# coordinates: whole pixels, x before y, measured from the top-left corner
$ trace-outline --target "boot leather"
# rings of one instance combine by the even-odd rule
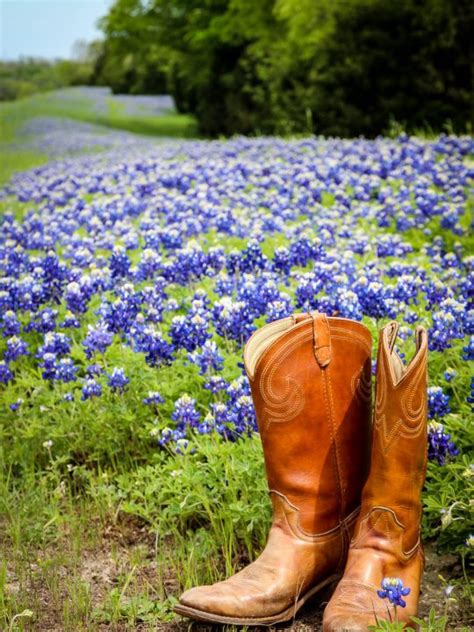
[[[344,567],[349,542],[359,510],[361,490],[367,477],[370,447],[371,337],[367,328],[358,322],[311,313],[286,318],[267,325],[255,332],[246,345],[244,359],[255,407],[273,508],[273,520],[265,549],[256,561],[225,581],[190,589],[181,596],[176,612],[201,620],[221,623],[252,624],[274,623],[290,619],[308,597],[339,578]]]
[[[417,613],[421,578],[424,562],[422,546],[420,541],[421,491],[425,479],[427,456],[427,335],[422,327],[416,330],[416,352],[410,364],[405,367],[394,348],[398,330],[398,323],[392,322],[381,331],[378,354],[376,396],[370,473],[362,494],[362,506],[350,547],[345,572],[324,613],[323,632],[364,631],[381,619],[394,620],[394,609],[387,599],[381,599],[377,594],[385,577],[399,577],[411,591],[405,598],[406,608],[397,607],[397,621],[409,622]]]

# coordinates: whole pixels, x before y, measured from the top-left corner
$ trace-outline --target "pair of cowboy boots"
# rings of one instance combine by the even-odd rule
[[[213,624],[268,625],[290,620],[308,599],[323,589],[338,584],[324,612],[323,628],[325,632],[365,630],[378,619],[389,619],[387,602],[376,595],[385,577],[400,578],[410,590],[404,609],[398,613],[398,621],[408,621],[417,611],[423,556],[420,540],[421,492],[426,470],[426,391],[427,335],[423,327],[416,330],[416,353],[406,367],[395,350],[398,326],[394,321],[381,330],[378,353],[375,416],[371,425],[371,334],[365,326],[355,321],[313,313],[293,316],[268,324],[253,334],[245,348],[244,361],[252,389],[273,509],[273,519],[266,547],[257,560],[227,580],[213,585],[193,588],[182,595],[175,611],[183,615]]]

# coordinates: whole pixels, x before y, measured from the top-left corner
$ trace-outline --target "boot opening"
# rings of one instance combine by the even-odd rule
[[[259,359],[267,348],[293,326],[294,320],[291,316],[268,324],[256,332],[248,341],[244,353],[244,363],[249,377],[253,377],[256,365]]]
[[[417,357],[427,343],[427,337],[426,330],[422,327],[417,327],[415,334],[415,352],[409,362],[405,364],[400,357],[396,348],[396,339],[398,331],[398,325],[395,323],[391,323],[387,328],[387,332],[389,351],[390,352],[388,356],[392,371],[392,373],[396,383],[400,381],[404,375],[414,363]]]

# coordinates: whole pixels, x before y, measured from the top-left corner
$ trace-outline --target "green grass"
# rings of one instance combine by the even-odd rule
[[[192,116],[170,112],[161,116],[127,116],[119,105],[109,106],[107,112],[94,112],[93,102],[74,89],[70,89],[71,95],[66,98],[60,95],[69,91],[53,92],[34,95],[30,97],[11,102],[0,103],[0,119],[2,123],[0,137],[1,142],[12,141],[21,125],[27,120],[35,116],[50,116],[62,118],[68,118],[147,135],[189,138],[197,136],[196,122]]]
[[[197,138],[197,127],[195,119],[191,116],[170,112],[159,116],[127,115],[121,105],[111,100],[105,112],[94,112],[93,102],[82,95],[78,89],[71,88],[65,91],[44,93],[10,102],[0,102],[0,186],[6,183],[15,172],[44,164],[49,158],[43,153],[21,149],[21,146],[12,146],[13,142],[19,140],[18,135],[23,125],[32,118],[42,116],[73,119],[102,126],[109,129],[129,131],[137,134],[158,137],[185,138]]]

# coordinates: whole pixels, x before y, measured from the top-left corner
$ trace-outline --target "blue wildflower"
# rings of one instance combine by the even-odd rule
[[[162,403],[166,400],[164,398],[159,392],[155,391],[149,391],[148,396],[142,400],[144,405],[157,405]]]
[[[3,357],[5,362],[10,362],[15,360],[22,356],[25,356],[29,354],[28,347],[27,343],[23,339],[18,336],[11,336],[7,341],[7,348],[4,353]]]
[[[54,373],[52,377],[55,381],[69,382],[74,381],[77,379],[76,375],[78,368],[73,364],[73,360],[69,358],[63,358],[55,362],[54,369]]]
[[[223,358],[215,342],[207,340],[200,349],[188,354],[188,359],[199,367],[200,374],[203,375],[211,371],[221,371],[223,364]]]
[[[17,411],[21,406],[23,402],[23,400],[22,398],[18,398],[15,402],[11,403],[10,406],[9,406],[12,411]]]
[[[108,373],[108,384],[111,389],[115,391],[119,391],[119,392],[123,391],[128,384],[129,384],[129,380],[126,376],[123,368],[115,367],[110,375]]]
[[[227,386],[227,383],[222,376],[210,376],[204,385],[204,388],[214,394],[216,394],[220,391],[225,390]]]
[[[175,401],[174,410],[172,414],[172,419],[177,422],[177,428],[183,431],[185,427],[196,427],[200,419],[200,415],[196,408],[196,401],[186,394]]]
[[[16,336],[21,333],[21,326],[16,315],[13,311],[9,310],[2,316],[0,327],[2,331],[2,335],[5,337]]]
[[[86,379],[82,388],[82,392],[81,399],[84,401],[93,397],[100,397],[102,394],[102,385],[93,378]]]
[[[377,595],[382,599],[388,599],[391,604],[395,606],[406,607],[406,601],[402,598],[408,595],[412,590],[408,587],[404,587],[402,579],[386,577],[381,581],[382,590],[377,590]]]
[[[444,372],[444,376],[445,380],[449,383],[450,382],[456,377],[457,373],[453,368],[449,368]]]
[[[83,341],[83,345],[85,349],[86,357],[91,358],[96,353],[104,353],[108,347],[112,344],[114,334],[107,329],[102,323],[95,326],[89,325],[88,328],[88,333]]]
[[[436,417],[443,417],[450,412],[450,408],[449,404],[450,400],[449,395],[445,394],[442,388],[438,386],[428,387],[428,416],[431,420]]]
[[[0,383],[6,384],[7,383],[12,380],[13,380],[13,374],[9,367],[9,365],[4,361],[0,361]]]
[[[458,455],[460,451],[455,446],[454,442],[450,441],[451,435],[445,432],[443,424],[436,422],[430,422],[428,426],[428,458],[431,460],[437,460],[439,465],[443,465],[448,457],[453,457]]]

